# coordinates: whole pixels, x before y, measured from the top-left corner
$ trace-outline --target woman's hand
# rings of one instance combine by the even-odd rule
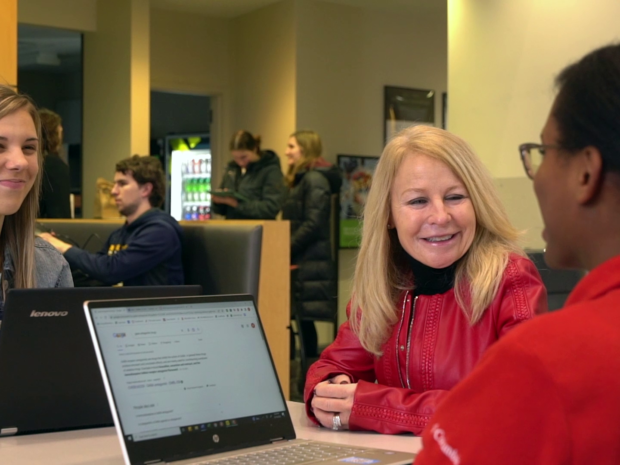
[[[223,204],[233,207],[231,208],[236,208],[238,205],[238,200],[233,197],[223,197],[212,194],[211,197],[213,203],[222,204]]]
[[[333,419],[335,415],[339,415],[342,429],[348,429],[350,416],[357,384],[351,382],[348,376],[341,374],[320,383],[314,388],[314,396],[311,402],[312,409],[315,416],[322,426],[331,429],[333,428]]]

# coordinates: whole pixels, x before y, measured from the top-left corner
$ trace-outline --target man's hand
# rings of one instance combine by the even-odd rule
[[[355,392],[358,385],[355,383],[350,383],[349,377],[345,375],[338,375],[334,377],[318,384],[314,390],[315,394],[312,400],[311,404],[313,412],[318,421],[325,427],[331,429],[333,425],[333,418],[335,414],[339,414],[343,429],[348,429],[349,423]]]
[[[49,233],[42,233],[38,235],[53,246],[60,252],[64,254],[64,253],[73,246],[60,240],[55,237]]]

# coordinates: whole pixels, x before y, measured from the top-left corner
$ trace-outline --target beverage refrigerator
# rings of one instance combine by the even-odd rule
[[[177,136],[171,137],[169,139],[175,139],[166,144],[168,148],[168,161],[167,165],[169,170],[168,201],[170,214],[176,219],[190,221],[206,220],[211,218],[211,181],[212,165],[211,150],[200,136],[186,136],[182,138]]]

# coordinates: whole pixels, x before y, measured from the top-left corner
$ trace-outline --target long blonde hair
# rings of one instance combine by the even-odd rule
[[[423,154],[445,163],[463,183],[469,194],[476,216],[476,230],[472,244],[456,269],[454,289],[457,301],[472,325],[479,320],[496,295],[510,253],[525,254],[517,242],[519,233],[511,224],[500,200],[490,175],[469,146],[462,139],[441,129],[425,126],[415,126],[404,130],[395,136],[386,146],[379,160],[365,206],[361,246],[357,260],[353,284],[352,311],[350,321],[364,348],[377,356],[381,355],[381,348],[389,336],[391,328],[398,320],[399,312],[395,305],[401,291],[412,287],[410,267],[406,263],[406,253],[400,244],[395,230],[387,230],[391,201],[390,191],[398,170],[405,157]]]
[[[14,268],[14,288],[31,288],[36,286],[35,277],[35,248],[34,244],[35,234],[35,225],[39,204],[39,195],[41,187],[42,177],[41,127],[38,113],[35,105],[29,97],[19,94],[9,87],[4,85],[0,85],[0,119],[20,110],[26,110],[32,117],[40,143],[37,146],[37,160],[39,169],[33,186],[17,212],[5,217],[0,234],[0,259],[4,264],[4,252],[8,250],[13,261]]]
[[[301,151],[302,157],[299,162],[289,166],[286,177],[286,182],[289,187],[293,187],[296,174],[307,169],[311,168],[322,155],[322,143],[320,137],[315,131],[309,130],[298,130],[289,137],[294,137]]]

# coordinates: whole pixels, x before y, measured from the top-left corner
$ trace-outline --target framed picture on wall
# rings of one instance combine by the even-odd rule
[[[362,213],[379,157],[369,156],[337,155],[337,163],[343,174],[343,181],[340,193],[339,243],[339,248],[355,248],[359,247],[361,240]]]
[[[396,133],[405,128],[413,125],[422,124],[435,126],[435,92],[432,90],[425,90],[388,86],[384,86],[384,143],[387,143]]]

